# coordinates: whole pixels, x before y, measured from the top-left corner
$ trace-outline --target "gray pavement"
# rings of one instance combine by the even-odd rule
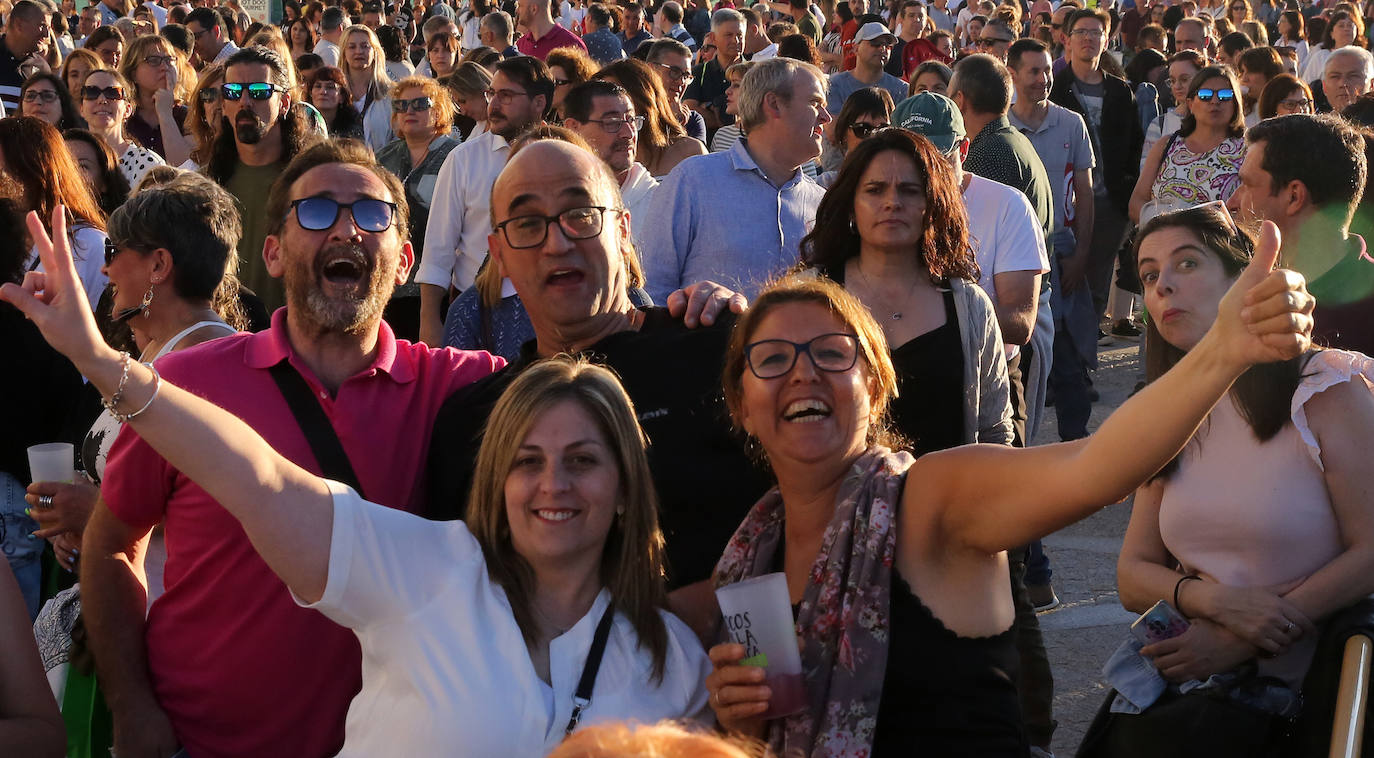
[[[1105,508],[1094,515],[1046,538],[1043,542],[1053,570],[1053,585],[1062,605],[1039,616],[1055,681],[1054,713],[1059,725],[1052,745],[1057,758],[1072,757],[1106,693],[1101,676],[1101,666],[1127,633],[1128,624],[1136,617],[1121,607],[1116,590],[1115,565],[1130,513],[1130,501]],[[1094,405],[1089,429],[1094,431],[1109,414],[1125,400],[1143,373],[1135,343],[1120,342],[1099,351],[1099,367],[1094,376],[1094,385],[1100,394],[1100,401]],[[1044,444],[1058,440],[1053,408],[1048,410],[1033,444]]]

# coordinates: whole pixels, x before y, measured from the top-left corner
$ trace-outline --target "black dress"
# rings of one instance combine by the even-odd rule
[[[964,355],[953,291],[946,289],[942,295],[947,319],[943,325],[908,341],[890,352],[897,376],[898,394],[891,403],[891,414],[894,428],[911,442],[911,451],[915,456],[964,444]]]

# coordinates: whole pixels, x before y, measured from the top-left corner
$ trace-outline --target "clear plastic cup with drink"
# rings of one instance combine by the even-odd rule
[[[744,646],[746,652],[741,664],[765,668],[765,684],[772,690],[768,710],[761,716],[765,719],[773,719],[794,714],[804,709],[807,704],[802,678],[800,655],[785,574],[779,572],[748,579],[716,589],[716,593],[730,641]]]
[[[74,446],[70,443],[45,443],[28,447],[27,450],[32,482],[74,483]]]

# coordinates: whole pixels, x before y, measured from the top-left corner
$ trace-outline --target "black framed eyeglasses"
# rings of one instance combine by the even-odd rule
[[[258,82],[256,83],[225,83],[220,86],[223,98],[230,101],[238,101],[242,99],[245,91],[250,99],[260,101],[268,100],[278,92],[284,92],[286,89],[272,83]]]
[[[847,333],[826,333],[802,343],[779,339],[763,340],[745,345],[745,359],[750,371],[759,379],[771,379],[785,375],[793,369],[800,354],[805,352],[818,370],[833,373],[844,373],[853,368],[857,361],[858,353],[858,339],[856,335]]]
[[[81,88],[81,93],[83,100],[91,101],[98,100],[103,96],[105,99],[113,101],[123,100],[127,97],[122,87],[116,86],[100,87],[89,85]]]
[[[1197,90],[1195,97],[1202,102],[1210,102],[1214,96],[1221,102],[1225,102],[1233,100],[1235,96],[1234,90],[1228,88],[1215,90],[1208,88],[1202,88]]]
[[[496,224],[494,228],[501,231],[508,245],[515,249],[527,249],[540,246],[546,241],[550,224],[557,222],[565,236],[572,241],[596,237],[603,229],[605,212],[618,211],[622,209],[597,206],[571,208],[553,216],[545,216],[536,214],[517,216]]]
[[[59,97],[57,92],[52,90],[48,90],[30,89],[24,93],[23,102],[30,103],[53,103],[58,101]]]
[[[215,87],[206,87],[199,90],[197,94],[199,100],[203,103],[208,104],[218,102],[221,96],[221,92],[219,88]]]
[[[646,120],[644,116],[623,116],[621,117],[609,116],[604,118],[592,121],[599,124],[606,133],[614,135],[619,133],[626,125],[630,125],[636,134],[641,130]]]
[[[429,111],[434,103],[428,95],[407,100],[396,99],[392,101],[393,113],[402,114],[408,111],[420,112]]]
[[[373,198],[362,198],[350,203],[341,203],[324,195],[293,200],[289,207],[295,211],[298,224],[305,230],[320,231],[330,229],[336,222],[342,209],[348,209],[356,226],[360,229],[372,233],[384,232],[393,225],[397,208],[395,203]]]
[[[986,49],[994,46],[1000,43],[1008,44],[1012,41],[994,37],[985,37],[978,40],[980,47]]]
[[[862,139],[866,138],[876,131],[890,127],[891,123],[873,124],[858,122],[849,126],[849,128],[858,138]]]
[[[143,63],[155,68],[158,68],[173,62],[173,56],[169,55],[150,54],[143,58]]]
[[[690,70],[681,68],[663,63],[656,63],[655,65],[665,71],[670,78],[676,81],[683,81],[689,83],[695,79]]]

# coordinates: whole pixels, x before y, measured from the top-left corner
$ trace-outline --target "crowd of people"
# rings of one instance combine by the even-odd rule
[[[1110,691],[1079,755],[1294,755],[1320,712],[1321,636],[1337,615],[1374,628],[1374,478],[1359,441],[1374,425],[1374,193],[1365,194],[1374,147],[1374,3],[1249,0],[890,0],[655,0],[310,0],[253,16],[255,5],[207,0],[0,0],[0,335],[15,361],[5,380],[15,401],[0,450],[0,620],[14,653],[0,661],[0,754],[151,758],[279,755],[650,756],[1052,755],[1054,683],[1036,615],[1059,604],[1041,538],[1134,494],[1117,576],[1123,606],[1187,624],[1177,637],[1125,640],[1103,667]],[[770,573],[785,577],[803,671],[800,711],[765,719],[777,697],[755,653],[728,640],[715,590]],[[1144,372],[1131,398],[1091,426],[1098,348],[1138,344]],[[34,481],[25,450],[49,441],[73,443],[72,481]],[[1059,442],[1031,445],[1050,411]]]

